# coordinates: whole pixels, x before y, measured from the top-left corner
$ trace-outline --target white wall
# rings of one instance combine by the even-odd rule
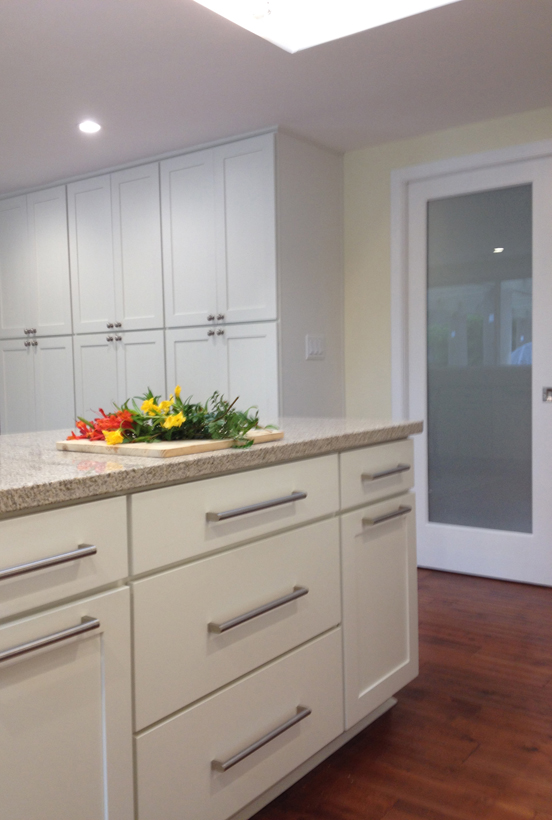
[[[343,245],[342,241],[343,199],[343,156],[278,132],[277,145],[279,281],[281,311],[281,391],[284,416],[338,417],[344,415],[343,300]],[[324,335],[326,340],[326,354],[324,360],[305,360],[305,338],[307,334]]]
[[[434,133],[414,139],[383,144],[348,153],[344,158],[345,350],[346,410],[348,416],[389,417],[391,412],[390,291],[390,173],[396,168],[552,138],[552,107]]]

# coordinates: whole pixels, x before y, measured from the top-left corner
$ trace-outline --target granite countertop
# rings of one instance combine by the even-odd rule
[[[280,428],[286,432],[282,440],[253,446],[247,450],[231,449],[163,459],[127,456],[94,455],[57,451],[54,443],[67,437],[68,430],[22,434],[0,435],[0,516],[110,495],[219,475],[400,439],[422,431],[422,422],[396,422],[375,420],[280,418]]]

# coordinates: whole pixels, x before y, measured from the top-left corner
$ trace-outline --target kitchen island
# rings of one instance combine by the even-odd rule
[[[408,437],[421,431],[421,423],[324,419],[283,419],[284,440],[242,449],[163,459],[58,452],[54,444],[68,432],[0,436],[0,783],[3,807],[9,820],[244,820],[390,707],[395,693],[417,674],[417,624],[412,447]]]

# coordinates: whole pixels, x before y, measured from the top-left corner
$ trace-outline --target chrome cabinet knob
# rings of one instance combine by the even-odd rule
[[[29,347],[31,346],[31,342],[27,340],[23,342],[25,347]]]
[[[35,347],[38,346],[38,341],[34,340],[31,343],[31,345]]]

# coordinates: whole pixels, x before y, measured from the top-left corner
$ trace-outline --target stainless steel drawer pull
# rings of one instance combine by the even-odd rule
[[[411,469],[411,465],[403,464],[399,464],[395,467],[373,473],[362,473],[361,479],[366,481],[370,481],[379,479],[407,471]]]
[[[222,623],[208,623],[208,630],[213,633],[220,634],[225,632],[263,614],[278,608],[305,595],[309,592],[308,588],[295,586],[293,592],[272,601],[249,611],[241,615]]]
[[[362,524],[366,526],[374,526],[384,522],[407,514],[413,510],[410,506],[402,505],[397,509],[373,518],[362,518]]]
[[[54,644],[96,629],[100,627],[100,623],[98,619],[86,616],[81,619],[81,624],[43,637],[24,644],[19,645],[0,652],[0,662],[4,662],[25,654]]]
[[[5,569],[0,570],[0,580],[14,577],[60,564],[97,554],[97,546],[84,544],[79,546],[76,550],[42,559]]]
[[[217,771],[225,772],[244,759],[307,717],[311,714],[312,710],[308,707],[298,706],[296,715],[243,750],[227,760],[223,762],[216,760],[211,761],[211,768]]]
[[[206,513],[206,519],[209,521],[222,521],[253,512],[263,510],[304,499],[307,497],[307,493],[300,491],[293,491],[290,495],[250,505],[240,508],[224,511],[219,513],[213,512]]]

